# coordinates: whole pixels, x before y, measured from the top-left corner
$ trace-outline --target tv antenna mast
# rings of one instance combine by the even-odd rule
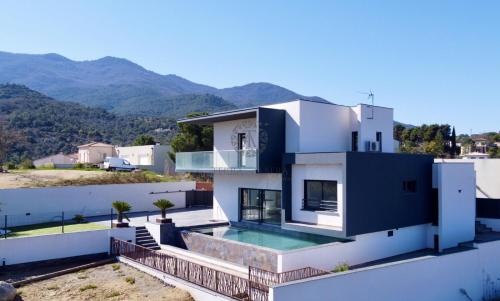
[[[363,92],[359,91],[358,93],[367,95],[368,101],[369,99],[371,103],[370,108],[371,106],[371,116],[366,119],[374,119],[374,94],[373,90],[369,89],[371,90],[368,92]]]

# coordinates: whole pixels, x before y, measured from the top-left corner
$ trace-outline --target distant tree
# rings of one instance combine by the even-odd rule
[[[140,136],[136,138],[133,144],[135,146],[152,145],[156,144],[154,137],[147,135],[140,135]]]
[[[451,158],[455,158],[456,154],[457,156],[457,151],[456,136],[455,127],[453,127],[451,137],[451,145],[450,154]]]
[[[213,127],[205,125],[199,125],[184,123],[179,123],[179,133],[175,136],[171,142],[171,147],[175,152],[192,151],[209,151],[213,149]],[[187,115],[188,118],[203,116],[208,115],[208,113],[192,113]]]
[[[404,125],[398,124],[394,126],[394,139],[400,142],[404,141],[403,140],[402,135],[403,137],[403,133],[405,129]]]

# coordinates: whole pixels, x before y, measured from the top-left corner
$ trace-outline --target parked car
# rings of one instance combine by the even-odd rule
[[[130,162],[126,160],[121,158],[111,157],[107,157],[104,161],[103,166],[102,168],[108,171],[133,171],[137,169],[138,168],[134,165],[130,164]]]

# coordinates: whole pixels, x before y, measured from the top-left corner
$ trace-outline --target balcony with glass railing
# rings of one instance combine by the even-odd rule
[[[224,150],[212,151],[190,152],[182,152],[176,153],[176,171],[181,172],[186,171],[197,172],[225,171],[223,170],[247,170],[251,171],[257,169],[257,150],[253,149],[248,150]]]

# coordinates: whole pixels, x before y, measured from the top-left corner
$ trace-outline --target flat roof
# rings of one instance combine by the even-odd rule
[[[191,118],[187,118],[179,119],[177,123],[194,123],[202,125],[210,125],[216,122],[235,120],[247,118],[255,118],[257,115],[258,107],[252,107],[254,108],[249,108],[227,111],[214,113],[208,115]]]

